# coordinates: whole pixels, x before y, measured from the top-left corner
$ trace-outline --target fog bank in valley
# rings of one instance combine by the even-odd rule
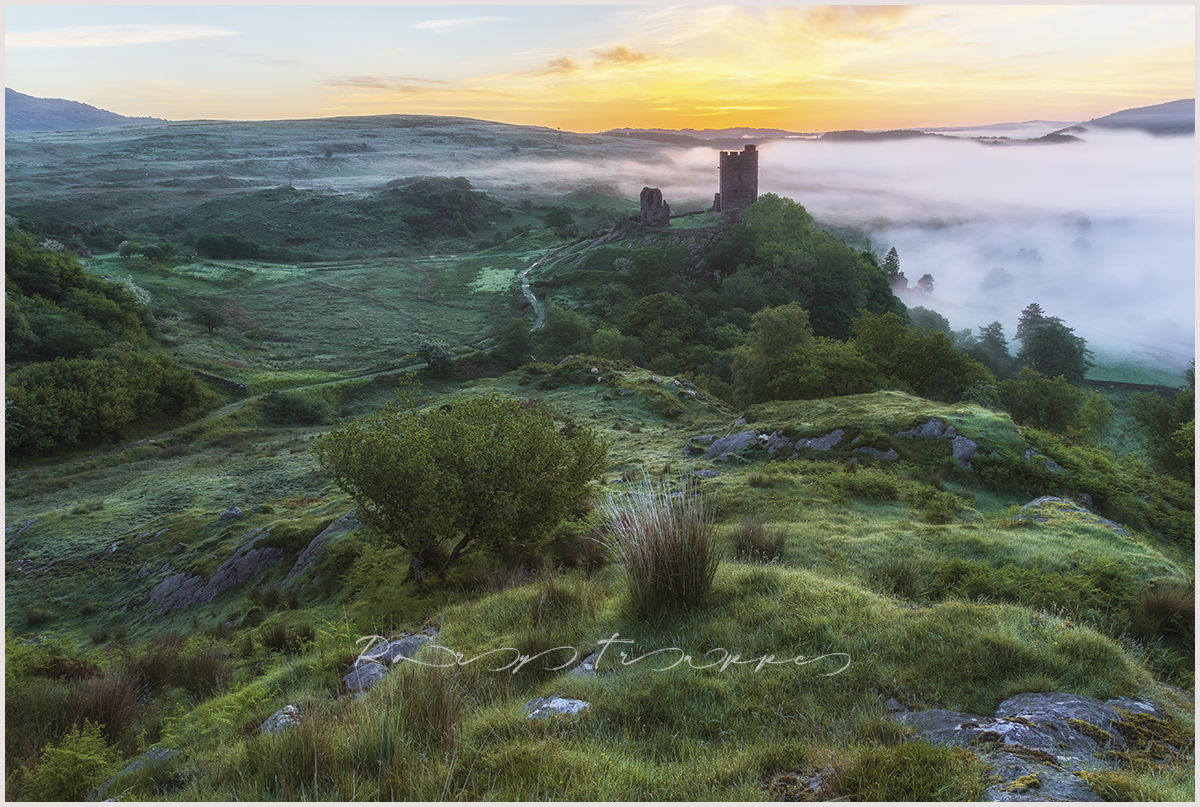
[[[1081,142],[1049,145],[989,145],[968,140],[939,138],[849,143],[799,139],[760,144],[760,191],[795,199],[824,224],[861,229],[881,257],[894,245],[910,287],[926,272],[935,279],[934,292],[930,298],[907,297],[906,303],[938,309],[956,329],[980,327],[998,319],[1012,340],[1020,310],[1033,301],[1074,328],[1098,353],[1147,361],[1183,371],[1195,352],[1195,137],[1154,137],[1140,133],[1090,130]],[[643,184],[660,188],[675,211],[709,205],[717,186],[717,155],[714,149],[658,150],[648,143],[644,160],[515,160],[479,168],[478,178],[485,186],[512,177],[566,190],[586,182],[609,183],[635,199]]]

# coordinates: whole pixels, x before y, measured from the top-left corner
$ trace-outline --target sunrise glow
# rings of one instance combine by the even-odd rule
[[[487,5],[465,6],[39,6],[6,7],[6,85],[26,94],[79,100],[124,114],[183,119],[270,119],[406,113],[454,115],[588,132],[620,127],[772,127],[797,131],[961,125],[1031,119],[1084,120],[1128,108],[1194,96],[1194,6],[653,6]]]

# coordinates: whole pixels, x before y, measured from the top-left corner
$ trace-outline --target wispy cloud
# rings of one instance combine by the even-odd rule
[[[328,86],[344,88],[369,89],[408,94],[425,93],[440,91],[442,87],[420,86],[421,85],[449,85],[447,81],[407,77],[353,76],[328,79],[324,83]]]
[[[199,38],[237,35],[238,32],[210,26],[190,25],[129,25],[72,26],[31,31],[5,31],[5,48],[56,48],[107,47],[159,43]]]
[[[605,66],[610,65],[623,66],[658,61],[658,57],[632,50],[625,46],[619,46],[606,50],[590,50],[596,57],[595,66]]]
[[[507,17],[476,17],[472,18],[459,18],[426,20],[412,26],[419,29],[443,32],[459,28],[480,24],[507,20]]]

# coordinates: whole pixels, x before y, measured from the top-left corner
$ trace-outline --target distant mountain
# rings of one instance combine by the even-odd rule
[[[20,93],[10,88],[5,88],[5,132],[61,131],[99,128],[124,125],[165,122],[161,119],[147,117],[129,117],[71,100],[39,98]]]
[[[1174,101],[1145,107],[1128,109],[1080,124],[1085,127],[1089,126],[1108,129],[1138,129],[1154,135],[1172,135],[1195,134],[1195,98]]]

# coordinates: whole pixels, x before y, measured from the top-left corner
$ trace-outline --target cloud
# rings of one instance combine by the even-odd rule
[[[7,31],[5,35],[5,47],[10,48],[108,47],[168,42],[208,37],[237,35],[238,32],[209,26],[191,25],[135,25],[122,25],[73,26],[24,32]]]
[[[608,50],[590,50],[596,57],[594,63],[597,67],[611,65],[624,66],[657,61],[659,58],[635,51],[625,46],[618,46]]]
[[[413,82],[422,84],[449,85],[447,81],[407,77],[350,76],[330,79],[325,82],[326,86],[366,89],[374,89],[388,91],[410,93],[438,92],[439,88],[419,86]]]
[[[472,18],[437,19],[423,21],[414,25],[414,28],[439,32],[485,23],[504,21],[510,19],[506,17],[478,17]]]
[[[527,72],[521,75],[531,76],[562,75],[574,73],[581,69],[579,63],[569,57],[563,57],[555,59],[550,59],[547,63],[546,67]]]

